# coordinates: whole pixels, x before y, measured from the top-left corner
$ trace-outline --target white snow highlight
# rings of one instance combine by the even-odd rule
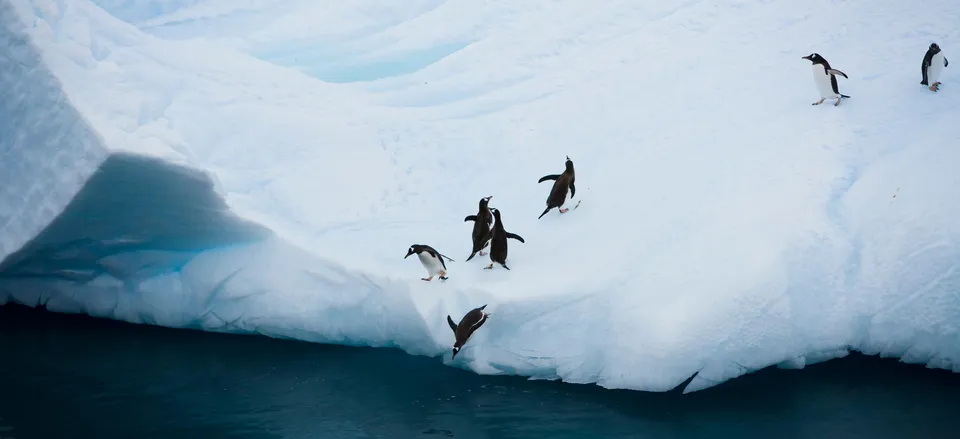
[[[960,372],[960,203],[956,171],[960,85],[950,63],[937,94],[920,85],[920,64],[929,42],[937,41],[951,60],[960,8],[945,0],[916,5],[888,0],[782,2],[476,2],[452,0],[334,2],[285,0],[230,1],[0,0],[0,167],[0,300],[143,323],[367,346],[394,346],[484,374],[511,374],[642,390],[667,391],[697,373],[685,391],[700,390],[771,364],[793,369],[858,350]],[[509,270],[485,270],[487,256],[469,261],[471,223],[463,221],[488,194],[508,229],[527,241],[510,240]],[[550,187],[536,179],[562,171],[566,154],[576,165],[578,210],[562,215],[554,211],[537,221]],[[840,81],[841,105],[810,106],[819,99],[805,56],[817,51],[850,77]],[[491,318],[451,362],[453,335],[445,320],[487,303]],[[446,282],[425,282],[419,261],[402,256],[413,243],[428,244],[452,258]]]

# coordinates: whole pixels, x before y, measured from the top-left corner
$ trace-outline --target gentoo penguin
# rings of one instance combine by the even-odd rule
[[[483,325],[490,315],[482,310],[488,305],[485,304],[466,313],[461,320],[459,324],[454,323],[453,319],[448,314],[447,320],[450,327],[454,333],[455,337],[455,343],[453,347],[453,351],[452,360],[457,354],[462,347],[469,339],[475,331]]]
[[[493,222],[493,217],[488,206],[488,203],[492,196],[488,196],[480,199],[479,204],[479,209],[477,215],[469,215],[465,217],[464,221],[474,221],[472,233],[472,253],[465,261],[470,261],[478,252],[483,257],[486,253],[481,250],[488,246],[489,242],[484,239],[490,230]]]
[[[446,273],[446,268],[443,257],[452,262],[455,262],[447,256],[441,254],[428,245],[414,244],[409,249],[404,259],[415,253],[418,255],[420,261],[429,274],[428,278],[420,278],[425,281],[431,281],[435,275],[439,275],[441,280],[447,280]]]
[[[922,79],[921,84],[929,87],[931,91],[937,92],[940,84],[939,79],[942,69],[948,66],[948,62],[937,43],[932,43],[929,47],[923,59],[921,68],[922,72]]]
[[[537,219],[541,218],[553,208],[559,208],[560,213],[566,213],[569,209],[560,207],[565,203],[568,190],[570,191],[571,199],[575,196],[575,177],[574,164],[567,155],[565,165],[565,171],[561,174],[553,174],[544,176],[539,179],[538,183],[550,180],[555,181],[549,194],[546,201],[547,207]]]
[[[526,243],[521,236],[505,231],[501,217],[500,210],[495,208],[490,208],[495,218],[495,223],[493,227],[484,239],[491,240],[489,255],[492,262],[484,269],[492,269],[494,262],[498,263],[506,269],[511,270],[505,264],[508,252],[508,245],[507,238],[515,239],[523,243]]]
[[[812,61],[812,70],[816,87],[821,97],[819,101],[811,105],[818,105],[823,103],[825,99],[836,99],[834,106],[838,106],[842,98],[850,98],[850,96],[840,94],[836,77],[836,74],[848,79],[847,75],[841,71],[831,68],[828,62],[822,56],[817,53],[812,54],[801,58]]]

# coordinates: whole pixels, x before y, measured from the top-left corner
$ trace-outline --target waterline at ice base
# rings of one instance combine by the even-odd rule
[[[481,374],[506,374],[647,391],[701,390],[765,367],[799,368],[857,351],[960,373],[960,174],[956,173],[960,77],[952,63],[941,70],[937,92],[921,84],[921,64],[930,43],[937,42],[945,59],[960,58],[959,9],[949,1],[928,1],[921,7],[889,0],[785,2],[473,2],[465,0],[255,1],[0,0],[0,300],[131,322],[359,346],[394,347]],[[488,196],[504,230],[524,240],[507,239],[507,269],[492,261],[493,246],[469,260],[478,202]],[[809,105],[821,99],[806,58],[816,52],[847,77],[838,77],[841,104]],[[553,181],[538,178],[564,172],[566,156],[574,163],[576,192],[541,218]],[[489,316],[453,357],[454,324],[483,304]],[[415,243],[443,253],[446,280],[431,276],[418,257],[404,257]]]

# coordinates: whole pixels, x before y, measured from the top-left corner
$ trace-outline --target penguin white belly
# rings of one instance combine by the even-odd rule
[[[418,256],[422,264],[427,271],[430,276],[435,276],[439,274],[444,270],[443,266],[438,258],[433,258],[429,253],[424,251],[418,254]]]
[[[812,68],[815,84],[818,92],[822,98],[829,99],[836,99],[840,97],[837,93],[834,92],[831,82],[831,76],[825,72],[824,66],[817,64],[813,64]]]
[[[939,52],[932,57],[931,61],[931,65],[927,68],[928,84],[931,85],[939,81],[941,73],[943,69],[944,65],[944,57],[943,52]]]

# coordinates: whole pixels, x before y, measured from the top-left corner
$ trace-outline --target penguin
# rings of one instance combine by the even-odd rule
[[[560,213],[566,213],[569,209],[560,207],[565,203],[568,189],[572,199],[575,195],[576,190],[575,183],[575,175],[574,166],[572,161],[567,155],[565,165],[565,171],[560,174],[553,174],[544,176],[539,179],[538,183],[550,180],[555,181],[549,194],[546,201],[547,207],[537,219],[541,218],[553,208],[559,208]]]
[[[948,66],[948,62],[937,43],[932,43],[929,47],[923,59],[921,67],[922,75],[922,79],[921,84],[927,86],[932,91],[937,92],[940,85],[939,79],[942,69]]]
[[[819,105],[823,103],[825,99],[836,99],[834,106],[838,106],[842,99],[851,97],[841,94],[839,91],[836,75],[849,79],[847,75],[841,71],[831,68],[828,62],[822,56],[817,53],[802,57],[812,62],[812,70],[816,87],[821,97],[819,101],[811,105]]]
[[[475,331],[482,326],[489,317],[491,315],[483,311],[487,305],[484,305],[474,309],[465,314],[457,325],[448,313],[447,321],[455,336],[455,342],[452,352],[453,352],[452,359],[454,359],[462,347],[470,338]]]
[[[478,252],[483,257],[486,253],[481,250],[488,246],[489,242],[484,239],[490,230],[493,222],[493,217],[488,206],[488,204],[492,196],[488,196],[480,199],[478,213],[475,215],[469,215],[465,217],[464,222],[470,221],[474,221],[472,233],[472,244],[473,242],[472,252],[466,261],[470,261]]]
[[[494,262],[498,263],[506,269],[511,270],[505,264],[508,252],[508,245],[507,238],[515,239],[523,243],[526,243],[521,236],[505,231],[501,217],[500,210],[495,208],[490,208],[495,218],[495,222],[493,227],[483,239],[490,240],[490,249],[489,254],[491,262],[485,269],[492,269]]]
[[[446,267],[443,258],[445,258],[451,262],[456,262],[446,256],[441,254],[428,245],[414,244],[409,249],[404,259],[416,253],[420,261],[429,274],[428,278],[420,278],[425,281],[432,281],[433,277],[439,275],[440,280],[447,280],[446,271]]]

